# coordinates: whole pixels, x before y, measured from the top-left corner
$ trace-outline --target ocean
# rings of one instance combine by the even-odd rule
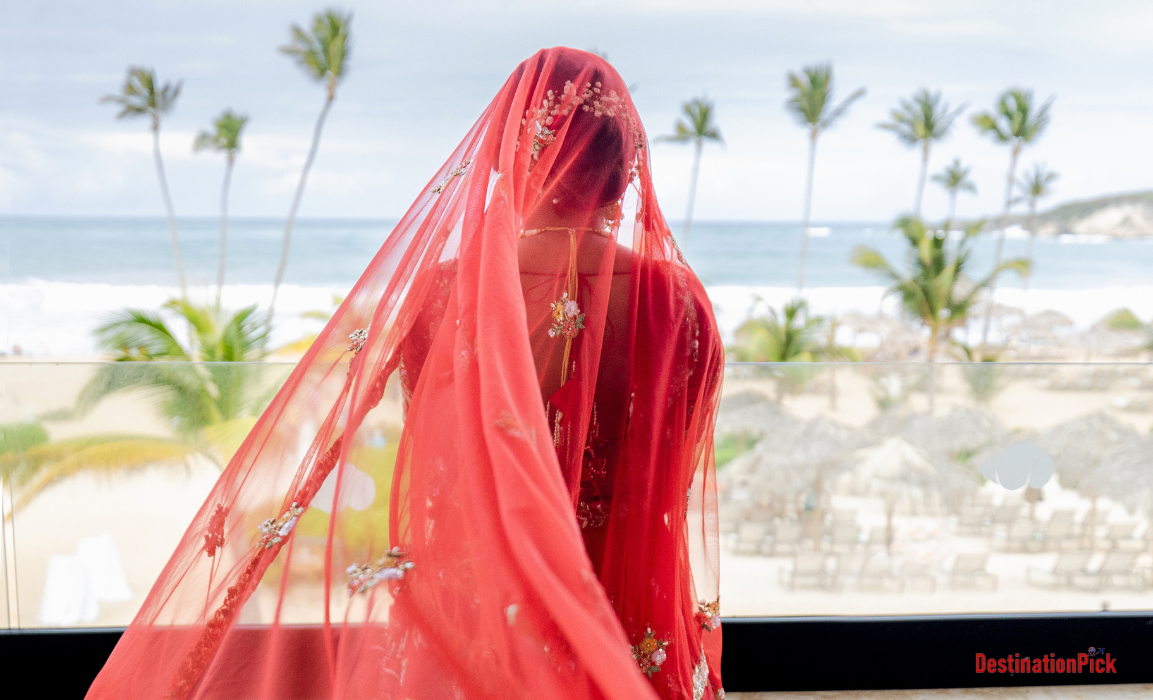
[[[176,280],[165,219],[0,217],[0,352],[43,357],[93,357],[92,330],[114,310],[128,306],[155,308],[175,294]],[[1116,308],[1128,307],[1146,321],[1153,317],[1153,239],[1112,239],[1100,237],[1063,236],[1035,240],[1034,271],[1027,288],[1013,275],[1003,275],[996,301],[1031,312],[1056,309],[1085,329]],[[777,306],[795,295],[800,239],[800,224],[765,222],[694,222],[690,239],[680,247],[710,292],[722,331],[728,334],[745,318],[758,298]],[[343,294],[356,280],[396,222],[385,220],[305,220],[296,223],[285,281],[277,305],[276,342],[287,342],[319,329],[319,322],[299,317],[304,310],[331,310],[333,296]],[[816,313],[896,311],[876,275],[850,265],[850,252],[858,245],[873,246],[900,265],[905,244],[885,222],[815,224],[809,246],[805,293]],[[280,250],[284,220],[239,218],[231,220],[224,304],[231,307],[268,302]],[[191,218],[178,221],[181,246],[190,285],[206,298],[216,278],[219,219]],[[984,274],[992,264],[996,237],[986,233],[974,246],[972,274]],[[1028,238],[1021,229],[1010,228],[1005,245],[1005,257],[1024,256]]]

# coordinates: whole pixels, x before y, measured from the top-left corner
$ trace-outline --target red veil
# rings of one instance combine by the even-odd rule
[[[706,293],[677,250],[653,193],[645,135],[625,85],[614,69],[594,54],[562,48],[542,50],[520,65],[396,228],[230,462],[89,693],[88,698],[646,698],[720,698],[716,501],[712,438],[724,356]]]

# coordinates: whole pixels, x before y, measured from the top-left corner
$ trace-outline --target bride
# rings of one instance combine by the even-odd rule
[[[519,65],[449,159],[412,205],[231,461],[90,691],[88,698],[667,698],[722,699],[713,428],[723,369],[723,350],[705,291],[676,248],[653,192],[645,133],[621,77],[603,59],[583,51],[544,49]],[[363,459],[365,445],[382,440],[370,427],[393,395],[404,416],[394,460]]]

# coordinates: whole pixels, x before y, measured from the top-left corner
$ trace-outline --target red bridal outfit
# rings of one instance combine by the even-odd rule
[[[605,61],[589,53],[561,48],[541,51],[520,65],[397,226],[227,467],[88,695],[92,698],[616,699],[721,697],[716,502],[712,433],[723,371],[723,352],[706,292],[678,252],[653,193],[645,134],[622,78]],[[379,430],[389,419],[404,427],[390,439]]]

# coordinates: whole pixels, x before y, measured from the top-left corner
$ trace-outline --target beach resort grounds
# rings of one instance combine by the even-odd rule
[[[1132,610],[1153,608],[1150,510],[1153,505],[1153,368],[1138,364],[794,364],[789,365],[729,364],[717,427],[722,613],[727,616],[889,615],[951,613]],[[16,627],[123,626],[130,621],[245,431],[243,422],[190,435],[148,391],[116,393],[87,410],[78,410],[78,398],[97,374],[131,370],[131,363],[0,362],[0,423],[24,436],[4,457],[1,626]],[[364,430],[357,458],[391,464],[402,424],[399,393],[392,386]],[[314,622],[324,618],[318,589],[298,580],[281,615],[284,622]],[[285,379],[292,364],[234,365],[229,371],[245,372],[254,395],[267,395]],[[279,582],[272,570],[242,614],[246,623],[270,620]],[[299,531],[296,556],[313,563],[318,588],[324,561],[324,532]],[[365,487],[368,501],[387,497],[390,469],[371,469],[375,484]],[[329,611],[340,620],[350,599],[334,589]],[[347,567],[340,541],[335,543],[333,566]],[[188,364],[180,371],[203,372],[213,367]],[[347,504],[341,507],[365,508],[366,498]]]

